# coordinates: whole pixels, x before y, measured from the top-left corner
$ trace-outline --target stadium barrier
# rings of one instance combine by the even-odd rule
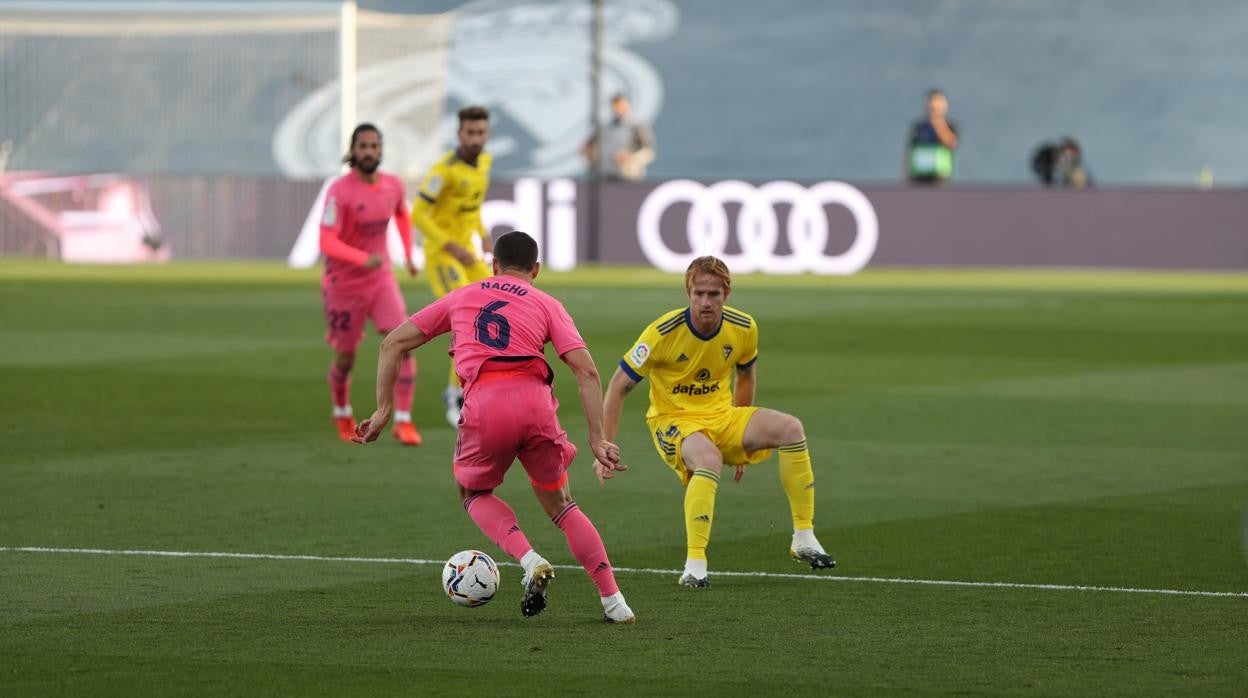
[[[807,184],[722,182],[703,184],[682,181],[657,183],[603,183],[598,238],[601,262],[613,264],[649,264],[663,269],[681,269],[694,252],[717,254],[735,261],[738,268],[776,273],[851,273],[862,267],[1062,267],[1248,270],[1248,193],[1243,190],[1129,189],[1062,190],[1031,187],[969,187],[919,188],[897,185],[854,186],[832,182]],[[577,184],[574,203],[563,189],[547,182],[541,195],[523,190],[536,185],[521,181],[492,187],[488,204],[531,210],[500,223],[527,222],[545,236],[577,240],[576,259],[583,262],[588,257],[588,183]],[[564,230],[562,209],[577,208],[577,231]]]
[[[892,185],[856,186],[837,182],[803,183],[689,182],[602,183],[598,226],[589,225],[591,184],[566,179],[493,182],[482,215],[493,231],[522,228],[540,239],[548,268],[565,269],[590,261],[590,234],[597,227],[597,263],[680,269],[695,252],[725,256],[736,269],[775,273],[851,273],[865,267],[1071,267],[1248,270],[1248,197],[1244,190],[1123,189],[1057,190],[1023,187],[975,187],[917,188]],[[178,258],[255,259],[287,258],[294,267],[317,263],[315,203],[323,183],[269,178],[147,177],[152,207],[166,240]],[[31,256],[30,225],[12,206],[0,208],[0,255]]]
[[[102,174],[83,176],[48,176],[27,172],[0,175],[0,219],[6,222],[0,237],[0,244],[7,251],[11,246],[32,256],[46,257],[70,262],[101,263],[155,262],[168,260],[171,254],[151,207],[150,192],[142,182],[118,174]]]

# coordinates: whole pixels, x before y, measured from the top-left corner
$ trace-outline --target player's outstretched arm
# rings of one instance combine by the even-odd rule
[[[752,363],[746,366],[738,366],[733,395],[734,406],[749,406],[753,404],[756,393],[756,364]],[[745,472],[745,466],[737,464],[733,478],[734,482],[740,482]]]
[[[432,214],[434,204],[423,193],[413,203],[410,213],[410,221],[414,228],[420,231],[426,241],[433,247],[439,247],[449,239],[447,233],[434,220]]]
[[[319,244],[321,252],[324,256],[370,269],[376,269],[384,263],[384,259],[381,255],[372,253],[353,247],[342,240],[334,229],[322,226],[320,233]]]
[[[628,393],[637,385],[623,370],[617,367],[608,385],[603,404],[604,434],[608,440],[613,440],[618,432],[619,421],[621,416],[623,402]]]
[[[615,471],[627,470],[627,466],[620,462],[620,452],[618,446],[605,437],[603,429],[603,395],[601,385],[601,379],[591,355],[586,348],[578,348],[564,354],[560,357],[572,370],[577,380],[579,397],[586,417],[590,444],[596,460],[594,467],[600,484],[614,476]]]
[[[376,440],[389,422],[394,410],[394,392],[395,384],[400,368],[400,362],[404,353],[420,346],[429,339],[423,332],[410,322],[404,322],[385,337],[381,344],[378,363],[376,391],[377,408],[372,415],[357,425],[356,436],[352,440],[358,443],[368,443]]]

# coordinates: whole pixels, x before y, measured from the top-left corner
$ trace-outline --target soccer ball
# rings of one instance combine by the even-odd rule
[[[444,566],[442,572],[442,582],[444,590],[450,600],[459,605],[467,607],[481,606],[491,600],[497,591],[500,580],[499,569],[495,562],[483,552],[475,550],[464,550],[453,555]]]

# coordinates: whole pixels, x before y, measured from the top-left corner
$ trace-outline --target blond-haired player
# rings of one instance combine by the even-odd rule
[[[656,449],[685,485],[684,507],[688,557],[678,583],[692,587],[708,587],[707,554],[718,485],[724,464],[737,466],[734,479],[740,480],[744,466],[769,458],[771,448],[779,450],[779,477],[790,505],[794,530],[789,550],[794,558],[809,563],[813,569],[833,568],[836,563],[813,534],[814,480],[803,424],[792,415],[753,405],[756,386],[755,362],[758,356],[758,327],[750,315],[725,305],[733,284],[726,264],[713,256],[702,256],[690,263],[685,278],[688,306],[666,312],[647,327],[622,360],[611,379],[603,401],[606,439],[615,439],[624,398],[643,378],[650,378],[650,405],[645,417]]]
[[[479,106],[468,106],[459,111],[458,147],[446,153],[435,162],[424,177],[412,206],[412,222],[423,234],[423,248],[426,258],[426,277],[435,296],[439,298],[458,288],[490,276],[492,272],[475,250],[472,238],[480,236],[483,252],[491,252],[493,248],[491,237],[481,222],[480,208],[488,188],[492,156],[483,150],[489,136],[489,111]],[[463,402],[463,391],[452,367],[443,395],[448,423],[457,427]]]

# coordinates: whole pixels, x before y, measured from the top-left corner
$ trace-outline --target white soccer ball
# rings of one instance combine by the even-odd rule
[[[483,605],[492,599],[498,589],[500,578],[498,566],[489,556],[479,550],[464,550],[453,555],[443,567],[442,576],[443,588],[449,599],[460,606],[471,607]]]

